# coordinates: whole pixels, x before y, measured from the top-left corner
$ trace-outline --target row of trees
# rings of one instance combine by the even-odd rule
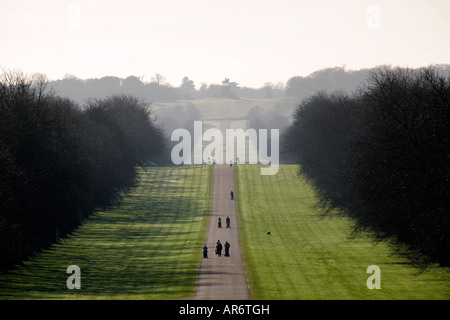
[[[59,238],[68,234],[96,209],[113,205],[122,194],[134,186],[137,178],[136,166],[159,155],[164,147],[162,132],[152,118],[151,111],[143,102],[131,96],[113,96],[98,100],[91,100],[83,109],[72,101],[55,95],[46,90],[46,82],[42,80],[33,81],[18,72],[4,72],[0,84],[0,269],[5,270],[37,251],[50,245]]]
[[[301,173],[311,181],[318,193],[324,208],[337,211],[352,218],[355,223],[355,231],[370,231],[377,239],[387,239],[400,253],[405,254],[416,266],[425,267],[432,263],[437,263],[443,266],[450,266],[450,216],[448,211],[450,207],[450,77],[430,68],[416,70],[384,67],[371,74],[366,83],[356,94],[332,93],[318,93],[303,101],[296,110],[294,121],[286,133],[286,148],[301,165]]]
[[[114,76],[90,79],[80,79],[72,75],[67,75],[62,79],[49,82],[49,86],[53,87],[58,94],[80,103],[92,97],[103,98],[118,93],[129,94],[156,102],[164,102],[180,100],[192,100],[216,97],[254,99],[277,98],[290,98],[299,101],[321,90],[334,91],[338,90],[349,94],[377,68],[356,70],[348,70],[344,67],[338,67],[321,69],[305,76],[293,76],[285,83],[276,83],[268,82],[259,88],[252,88],[240,85],[235,82],[224,81],[213,84],[201,83],[199,87],[194,81],[187,76],[183,77],[179,84],[169,84],[163,75],[157,73],[148,81],[144,81],[143,76],[130,76],[126,78],[121,78]],[[435,68],[444,72],[450,72],[450,65],[436,65]]]
[[[177,88],[166,82],[165,77],[157,73],[149,82],[145,82],[142,77],[130,76],[125,79],[113,76],[109,76],[96,79],[80,79],[72,75],[65,76],[64,79],[52,81],[48,84],[60,95],[66,97],[81,103],[92,97],[103,98],[117,93],[130,94],[134,96],[147,99],[151,101],[171,101],[201,99],[213,97],[256,98],[277,98],[284,97],[283,84],[277,84],[267,83],[262,87],[257,89],[245,87],[233,86],[229,95],[224,95],[224,91],[223,84],[209,84],[203,83],[197,90],[194,81],[185,76]]]
[[[319,92],[325,90],[328,92],[333,92],[337,91],[349,94],[353,93],[356,88],[368,78],[370,74],[377,71],[377,67],[357,70],[347,70],[345,66],[340,67],[327,68],[316,71],[306,76],[297,76],[291,77],[286,83],[285,88],[285,97],[293,98],[299,101],[305,99],[315,92]],[[441,64],[439,65],[434,65],[433,68],[438,71],[445,73],[450,73],[450,65]]]

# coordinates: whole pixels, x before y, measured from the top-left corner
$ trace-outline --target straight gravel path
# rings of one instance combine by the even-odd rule
[[[197,288],[194,299],[203,300],[249,300],[250,297],[240,250],[238,229],[235,200],[231,200],[231,191],[234,191],[234,182],[233,167],[224,164],[222,165],[214,165],[212,200],[212,209],[209,229],[206,244],[208,248],[208,258],[203,258],[200,265]],[[215,254],[216,244],[219,239],[223,246],[221,257]],[[230,244],[230,256],[226,258],[224,254],[226,241]],[[226,228],[226,220],[228,216],[230,220],[230,228]],[[218,228],[218,220],[220,216],[222,223],[222,228]]]

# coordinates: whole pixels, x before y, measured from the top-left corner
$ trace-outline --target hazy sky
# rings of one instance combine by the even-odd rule
[[[450,0],[211,0],[128,0],[124,1],[108,0],[0,0],[0,66],[4,69],[19,69],[28,73],[45,73],[51,80],[60,79],[67,73],[82,78],[91,78],[111,75],[125,77],[130,75],[141,76],[148,82],[155,73],[163,74],[169,83],[177,87],[185,75],[194,81],[197,87],[202,83],[220,83],[226,76],[242,86],[259,87],[268,82],[286,82],[291,76],[308,74],[319,69],[344,65],[349,69],[358,69],[383,64],[416,67],[440,63],[450,63]]]

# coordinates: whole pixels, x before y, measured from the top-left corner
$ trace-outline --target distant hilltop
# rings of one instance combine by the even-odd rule
[[[371,68],[356,70],[348,70],[344,67],[333,67],[316,71],[307,76],[293,76],[285,83],[275,83],[267,82],[260,88],[251,88],[242,86],[226,77],[220,84],[210,84],[202,83],[200,87],[196,89],[194,82],[186,76],[181,80],[181,84],[177,87],[165,82],[165,77],[156,73],[150,82],[144,82],[142,77],[132,76],[121,78],[114,76],[106,76],[101,78],[81,79],[71,75],[66,75],[62,80],[49,81],[49,87],[53,88],[57,94],[71,99],[77,102],[82,103],[91,98],[103,98],[111,95],[124,93],[144,98],[151,102],[168,102],[180,100],[194,100],[215,97],[237,99],[294,98],[300,100],[317,91],[340,91],[349,93],[354,91],[365,82],[369,74],[377,68]],[[440,64],[433,67],[444,73],[450,73],[450,64]]]

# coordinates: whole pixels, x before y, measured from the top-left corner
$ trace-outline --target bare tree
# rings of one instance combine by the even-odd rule
[[[166,77],[158,73],[154,73],[156,74],[151,78],[153,83],[157,83],[156,84],[161,86],[166,84]]]

